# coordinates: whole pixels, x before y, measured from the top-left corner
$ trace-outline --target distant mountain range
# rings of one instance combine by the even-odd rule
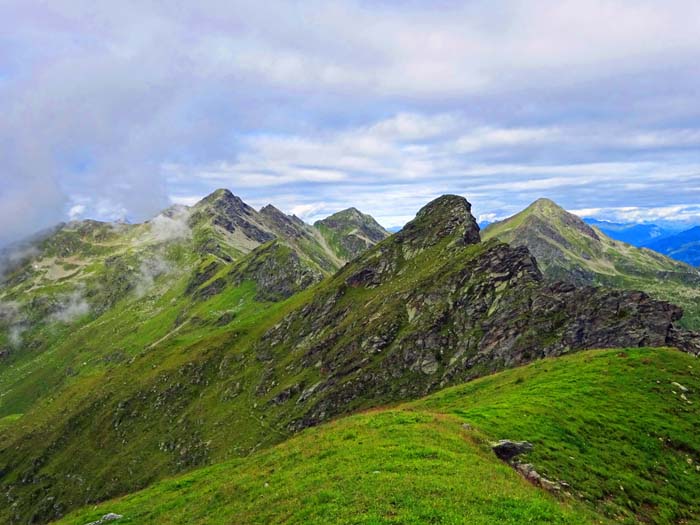
[[[694,266],[700,266],[700,225],[687,230],[649,242],[645,246],[667,256],[687,263]]]
[[[593,218],[584,218],[584,222],[597,228],[608,236],[613,239],[631,244],[635,246],[643,246],[650,242],[676,233],[676,230],[667,229],[654,224],[618,223],[600,220]]]
[[[593,218],[585,218],[584,221],[588,224],[594,226],[611,238],[620,241],[639,247],[645,247],[677,260],[687,263],[693,266],[700,266],[700,225],[685,230],[678,227],[663,227],[653,224],[618,223],[598,220]]]

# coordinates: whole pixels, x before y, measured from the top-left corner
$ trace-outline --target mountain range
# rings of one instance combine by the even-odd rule
[[[612,239],[624,242],[639,247],[643,246],[651,242],[668,236],[676,233],[676,230],[661,227],[655,224],[637,223],[620,223],[598,220],[594,218],[583,218],[584,222],[596,228],[604,233]]]
[[[700,266],[700,226],[696,226],[692,228],[654,241],[648,242],[645,246],[648,248],[663,254],[671,258],[683,261],[694,266]]]
[[[597,220],[592,218],[585,218],[586,223],[595,227],[613,239],[625,242],[638,247],[645,247],[679,261],[695,266],[700,266],[700,225],[688,229],[680,228],[665,228],[652,224],[617,223]]]
[[[691,367],[700,351],[697,302],[700,280],[697,269],[651,252],[614,241],[546,199],[481,232],[465,198],[448,194],[429,203],[394,235],[353,207],[310,225],[269,205],[257,211],[227,190],[218,190],[191,207],[173,206],[146,223],[130,225],[83,221],[64,224],[6,252],[0,296],[0,428],[0,520],[9,523],[86,523],[119,511],[119,523],[338,522],[387,523],[462,522],[471,512],[471,523],[606,523],[623,518],[632,523],[690,522],[698,512],[695,462],[700,460],[692,395],[700,385]],[[530,467],[504,464],[490,452],[488,441],[505,437],[535,441]],[[648,470],[669,480],[660,487],[645,477]],[[368,492],[348,493],[349,479]],[[629,410],[648,398],[638,418]],[[460,497],[455,482],[470,487]],[[95,504],[130,493],[126,499]]]

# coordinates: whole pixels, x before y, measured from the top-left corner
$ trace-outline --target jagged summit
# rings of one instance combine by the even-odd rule
[[[254,215],[257,211],[247,204],[239,197],[235,195],[228,189],[217,189],[197,203],[193,208],[200,209],[208,207],[226,214],[232,215],[237,214]]]
[[[454,237],[461,244],[476,244],[481,240],[477,221],[471,213],[471,204],[463,197],[455,195],[443,195],[424,206],[418,213],[415,219],[409,222],[397,235],[401,240],[423,248],[436,244],[446,237]]]
[[[368,248],[388,237],[390,233],[386,230],[372,217],[359,211],[358,209],[353,207],[337,212],[322,220],[317,221],[313,224],[321,233],[330,247],[335,251],[338,256],[348,260],[353,259]]]
[[[284,237],[296,238],[311,235],[309,226],[296,216],[286,214],[271,204],[262,207],[259,213],[263,217],[266,224],[276,233]]]
[[[223,188],[219,188],[203,198],[196,205],[202,203],[211,203],[220,200],[242,200],[232,193],[229,189]]]

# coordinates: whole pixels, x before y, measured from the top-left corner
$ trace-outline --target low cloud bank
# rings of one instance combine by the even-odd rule
[[[49,321],[64,323],[69,323],[89,313],[90,311],[90,306],[85,299],[82,289],[78,289],[61,297],[56,309],[49,317]]]

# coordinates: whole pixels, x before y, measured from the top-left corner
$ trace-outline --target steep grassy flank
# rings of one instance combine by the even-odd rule
[[[574,215],[567,212],[550,200],[540,199],[523,211],[506,220],[492,224],[482,232],[482,238],[486,240],[496,238],[515,246],[526,246],[536,258],[540,269],[548,278],[572,282],[577,285],[590,284],[628,290],[643,290],[656,298],[677,304],[684,308],[683,326],[694,329],[700,329],[700,271],[687,265],[647,249],[638,248],[612,239],[599,230],[593,228]]]
[[[82,525],[110,511],[125,515],[119,524],[320,523],[444,523],[448,524],[607,523],[700,524],[700,409],[697,398],[700,387],[697,359],[670,349],[628,349],[585,352],[539,362],[450,388],[422,400],[385,411],[372,411],[308,430],[285,443],[243,459],[219,464],[158,484],[142,492],[77,512],[58,523],[65,525]],[[571,487],[557,499],[527,483],[491,453],[488,443],[499,438],[525,439],[535,443],[534,451],[524,458],[550,479],[567,481]],[[463,429],[462,422],[468,422],[473,430]]]
[[[557,359],[545,360],[443,391],[412,406],[416,409],[448,412],[467,421],[494,438],[527,439],[536,445],[529,459],[546,478],[566,480],[572,487],[572,493],[605,514],[625,523],[700,523],[700,366],[696,359],[673,350],[653,349],[629,349],[585,352]]]

